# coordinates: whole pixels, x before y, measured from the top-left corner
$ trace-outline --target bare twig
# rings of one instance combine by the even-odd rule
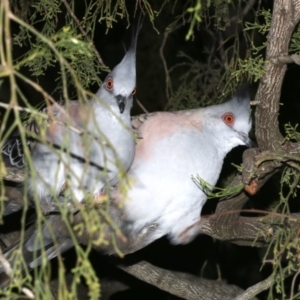
[[[141,109],[142,109],[144,113],[149,113],[149,112],[144,106],[138,99],[136,99],[137,103]]]
[[[248,12],[249,12],[251,8],[252,9],[257,0],[251,0],[247,1],[243,10],[241,14],[241,15],[234,16],[230,19],[230,23],[232,23],[236,21],[238,17],[242,17],[246,16]]]
[[[169,98],[169,90],[168,92],[170,82],[170,78],[168,69],[166,61],[163,53],[166,42],[168,38],[169,34],[183,26],[184,25],[180,24],[176,26],[165,31],[161,45],[159,50],[159,54],[162,60],[166,78],[165,80],[166,88],[166,93],[167,101]]]
[[[298,65],[300,65],[300,59],[299,55],[295,54],[291,54],[293,55],[280,55],[277,59],[280,63],[284,63],[285,64],[290,63],[294,63]],[[276,64],[276,58],[274,58],[275,62]]]
[[[32,110],[28,108],[24,107],[21,107],[17,105],[9,103],[4,103],[0,102],[0,107],[4,108],[8,110],[13,109],[19,111],[30,113],[32,114]]]
[[[291,290],[290,299],[293,299],[294,295],[294,291],[297,277],[299,276],[300,272],[299,270],[293,277],[292,283],[291,286]]]
[[[272,275],[266,279],[254,285],[249,288],[244,292],[233,299],[236,300],[248,300],[253,299],[253,297],[257,295],[261,292],[268,289],[269,288],[274,284],[274,276]]]
[[[170,81],[168,69],[166,61],[164,57],[163,51],[166,43],[167,38],[170,32],[171,31],[165,31],[162,43],[160,48],[159,51],[160,56],[162,60],[165,73],[166,79],[165,78],[166,90],[166,96],[168,100],[169,98],[169,94],[168,90],[169,82]]]

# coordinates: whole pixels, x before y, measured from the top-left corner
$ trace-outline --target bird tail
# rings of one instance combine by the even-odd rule
[[[71,248],[74,244],[72,239],[66,227],[62,221],[60,215],[49,215],[47,218],[39,228],[36,221],[26,229],[24,235],[22,236],[16,241],[10,244],[3,252],[0,258],[0,289],[7,287],[14,278],[14,274],[17,273],[24,276],[33,269],[60,255]]]
[[[12,243],[4,250],[2,256],[0,252],[0,289],[7,287],[14,278],[16,273],[21,274],[23,279],[30,271],[39,267],[43,268],[55,257],[61,258],[61,255],[75,245],[81,244],[86,245],[86,249],[91,249],[91,246],[102,253],[111,254],[117,254],[121,256],[126,253],[127,240],[118,227],[121,224],[116,224],[113,227],[111,222],[106,219],[114,218],[119,219],[119,209],[117,217],[112,215],[103,214],[103,209],[93,210],[96,213],[94,222],[90,212],[85,215],[86,212],[78,212],[70,216],[65,221],[62,214],[57,213],[46,216],[42,220],[37,218],[31,220],[34,224],[29,225],[20,239]],[[95,225],[95,221],[99,221],[102,225],[103,231],[95,230],[98,226]],[[86,216],[88,216],[88,220],[84,220]],[[90,221],[92,223],[83,224]],[[108,225],[104,226],[105,222]]]
[[[6,288],[10,283],[14,273],[15,268],[14,265],[16,265],[18,260],[18,257],[14,255],[15,251],[19,248],[21,241],[21,239],[17,239],[19,240],[13,242],[1,253],[0,268],[0,289]],[[24,243],[31,237],[34,232],[34,226],[30,226],[26,231],[23,239]],[[25,262],[31,260],[31,256],[30,253],[26,252],[24,247],[24,250],[22,250],[22,256]],[[18,269],[19,269],[23,275],[25,273],[25,269],[21,268],[21,271],[19,267]]]

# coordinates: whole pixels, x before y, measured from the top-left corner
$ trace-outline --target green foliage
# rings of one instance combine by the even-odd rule
[[[286,167],[281,175],[280,186],[279,200],[276,204],[273,209],[274,214],[280,214],[282,218],[281,224],[271,227],[269,231],[270,233],[269,237],[266,237],[270,242],[264,258],[264,264],[271,264],[273,268],[273,275],[275,279],[275,288],[276,292],[282,295],[282,299],[298,299],[300,293],[296,293],[293,298],[285,294],[285,278],[290,276],[292,274],[297,277],[297,275],[300,265],[300,251],[298,237],[299,227],[297,226],[292,227],[288,224],[287,219],[290,218],[289,200],[296,197],[300,187],[299,183],[300,177],[299,171],[290,167]],[[268,299],[274,299],[272,290],[269,291]]]
[[[190,27],[186,36],[186,40],[189,40],[192,35],[193,35],[193,31],[196,24],[201,22],[201,18],[200,16],[202,9],[202,7],[201,0],[196,0],[194,6],[187,9],[187,13],[189,13],[191,14],[191,18]]]
[[[232,77],[235,78],[239,78],[244,74],[246,73],[249,81],[254,80],[252,81],[256,82],[264,75],[265,71],[264,60],[263,58],[260,54],[258,57],[254,58],[242,59],[238,59],[237,63],[238,65],[238,69],[232,72]]]
[[[61,14],[61,1],[53,1],[41,0],[35,2],[31,7],[32,14],[30,20],[31,24],[39,23],[43,24],[41,31],[36,34],[26,27],[22,25],[19,33],[14,36],[14,43],[21,46],[25,43],[29,44],[30,48],[22,57],[18,59],[18,67],[28,67],[33,76],[38,77],[45,74],[45,71],[54,66],[63,58],[70,63],[71,68],[76,70],[76,74],[83,87],[89,87],[92,83],[97,82],[100,84],[99,75],[101,71],[107,71],[106,67],[97,63],[97,58],[93,52],[92,44],[84,38],[78,31],[77,25],[68,17],[65,18],[69,25],[59,29],[57,25],[57,20]],[[69,84],[74,84],[70,72],[67,72],[65,80]],[[59,80],[62,74],[58,74],[57,78],[53,78],[61,83],[57,85],[57,89],[63,90],[63,83]],[[83,22],[81,26],[88,29],[86,33],[88,35],[92,24]],[[46,47],[44,38],[49,39],[53,45],[53,48]],[[54,47],[57,51],[56,53],[52,50]]]
[[[254,23],[246,23],[244,32],[242,30],[242,39],[238,25],[231,35],[226,38],[227,41],[215,39],[211,49],[205,49],[204,51],[207,55],[205,61],[195,61],[183,52],[179,52],[178,57],[185,59],[184,62],[173,66],[168,70],[167,77],[167,85],[168,103],[165,109],[179,109],[194,108],[220,102],[229,95],[231,96],[239,85],[245,82],[257,82],[263,75],[265,71],[265,62],[260,52],[264,46],[255,46],[254,39],[254,32],[258,31],[264,35],[270,27],[271,15],[270,11],[262,10],[256,16]],[[189,19],[199,23],[202,19],[201,15],[209,14],[207,28],[212,22],[217,31],[223,31],[230,25],[229,12],[230,8],[235,9],[236,15],[233,19],[239,24],[243,24],[243,18],[240,0],[237,4],[230,1],[196,1],[194,6],[190,9],[190,13],[198,14],[197,18],[194,17]],[[250,47],[244,58],[240,58],[240,43],[245,43]],[[180,84],[173,80],[172,73],[178,74],[179,70],[185,70],[179,80]],[[225,50],[221,44],[229,41],[233,41],[233,46]],[[195,26],[191,21],[189,30],[187,36],[191,38]],[[214,6],[214,15],[207,13],[210,6]],[[263,17],[264,22],[259,22],[259,17]],[[212,34],[209,29],[205,29]],[[173,81],[175,87],[172,86]]]
[[[271,11],[262,9],[257,13],[256,18],[254,23],[246,22],[245,25],[245,32],[252,32],[252,37],[250,34],[247,38],[251,46],[250,50],[252,54],[251,57],[245,58],[246,59],[237,58],[237,63],[238,67],[232,71],[231,76],[234,78],[240,78],[244,74],[246,74],[247,80],[256,82],[264,75],[265,69],[265,62],[262,56],[261,52],[266,46],[265,42],[259,44],[259,46],[256,46],[253,37],[253,32],[258,32],[265,36],[268,32],[270,27],[271,21]],[[263,22],[258,21],[259,18],[263,18]]]
[[[230,4],[233,4],[231,0],[223,1],[217,0],[213,1],[213,2],[215,10],[215,15],[213,18],[215,26],[217,30],[224,30],[229,26],[231,21],[230,18]],[[239,5],[235,5],[238,7],[239,7]]]
[[[217,30],[225,30],[230,24],[230,4],[233,4],[231,0],[224,1],[216,0],[195,0],[192,5],[186,9],[186,14],[190,15],[189,20],[190,25],[187,33],[185,38],[188,40],[194,36],[194,32],[195,28],[199,26],[201,22],[209,17],[209,22],[213,22]],[[209,14],[209,10],[212,5],[214,9],[214,15]],[[238,1],[237,7],[240,7],[240,1]]]
[[[265,10],[263,9],[257,12],[257,17],[262,17],[264,20],[264,22],[257,22],[253,23],[247,22],[245,24],[245,30],[247,31],[251,30],[256,30],[260,33],[264,35],[266,35],[269,31],[270,28],[272,15],[270,10]]]
[[[39,0],[37,1],[36,1],[31,4],[32,8],[34,8],[34,13],[31,18],[33,20],[35,20],[37,18],[37,14],[38,15],[42,16],[42,19],[46,21],[46,20],[50,20],[52,24],[54,18],[58,17],[57,16],[61,11],[60,6],[60,2],[59,0],[55,0],[50,2],[46,0]],[[46,34],[46,32],[43,33]]]
[[[192,176],[193,181],[194,181],[199,188],[206,194],[208,199],[215,198],[232,197],[240,193],[243,189],[244,185],[242,184],[237,185],[229,188],[220,188],[213,186],[201,178],[200,178],[198,174],[196,177]]]
[[[286,133],[285,140],[299,142],[300,140],[300,134],[297,130],[298,124],[294,125],[296,126],[294,127],[289,123],[288,123],[284,125],[285,131]]]
[[[300,53],[300,28],[299,25],[295,31],[294,31],[290,41],[289,50],[294,53],[299,55]]]

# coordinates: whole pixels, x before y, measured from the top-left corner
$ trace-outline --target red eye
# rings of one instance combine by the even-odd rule
[[[234,115],[230,113],[227,113],[223,115],[222,118],[225,123],[230,126],[233,126],[235,119]]]
[[[136,88],[134,88],[131,94],[133,97],[136,93]]]
[[[106,89],[110,91],[113,90],[113,85],[114,87],[113,80],[111,77],[107,79],[106,84]]]

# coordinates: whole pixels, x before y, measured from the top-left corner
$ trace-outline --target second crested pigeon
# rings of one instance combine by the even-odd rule
[[[86,102],[78,101],[69,101],[63,105],[56,104],[44,110],[48,117],[45,137],[46,143],[35,140],[32,147],[31,156],[33,167],[37,173],[30,171],[29,186],[29,191],[32,196],[36,194],[41,202],[43,211],[48,212],[52,210],[53,203],[52,198],[57,197],[67,189],[71,192],[72,199],[76,202],[83,202],[86,193],[90,193],[94,197],[99,196],[107,184],[115,185],[118,181],[118,174],[125,174],[133,161],[135,149],[135,141],[130,120],[130,112],[136,87],[136,47],[138,30],[129,49],[121,62],[109,73],[96,94],[97,97]],[[20,140],[17,136],[9,140],[3,147],[2,152],[6,160],[12,165],[20,168],[24,167],[24,157]],[[39,135],[42,130],[34,123],[29,125],[30,129]]]

